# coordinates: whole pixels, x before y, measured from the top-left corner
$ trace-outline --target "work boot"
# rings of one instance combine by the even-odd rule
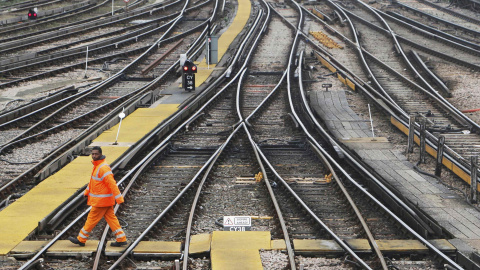
[[[85,247],[85,243],[80,242],[77,238],[71,237],[69,237],[68,240],[69,240],[74,244],[78,244],[78,245],[83,247],[84,245]]]
[[[127,245],[127,241],[123,241],[125,242],[113,242],[112,241],[111,246],[116,247],[121,247]]]

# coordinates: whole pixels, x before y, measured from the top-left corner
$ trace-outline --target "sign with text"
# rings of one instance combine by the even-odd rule
[[[191,73],[184,73],[183,82],[183,86],[186,91],[194,91],[195,89],[195,74]]]
[[[225,231],[250,231],[251,227],[251,217],[249,216],[224,216],[223,221],[224,232]]]
[[[331,85],[333,84],[327,84],[329,83],[325,84],[322,84],[322,87],[326,88],[326,91],[328,91],[328,88],[333,86]]]

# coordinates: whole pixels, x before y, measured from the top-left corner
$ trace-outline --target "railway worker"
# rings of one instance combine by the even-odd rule
[[[118,220],[114,213],[114,208],[115,202],[118,204],[125,202],[117,186],[110,167],[106,162],[100,146],[94,146],[91,152],[94,167],[91,176],[89,184],[84,192],[84,196],[88,198],[88,205],[92,206],[86,222],[84,226],[80,231],[77,238],[71,237],[68,238],[72,243],[84,246],[93,229],[102,218],[103,216],[116,237],[116,242],[111,243],[111,246],[121,247],[127,244],[126,236],[120,225]]]

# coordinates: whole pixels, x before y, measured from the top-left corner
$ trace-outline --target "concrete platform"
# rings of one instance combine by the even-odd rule
[[[480,212],[466,203],[464,198],[459,196],[448,188],[441,184],[434,178],[422,175],[416,172],[401,151],[394,149],[393,145],[384,139],[373,141],[371,137],[367,139],[370,127],[361,124],[363,120],[356,116],[352,109],[347,106],[348,102],[344,94],[333,94],[317,93],[323,90],[313,90],[310,98],[311,106],[320,118],[329,120],[327,126],[332,134],[341,142],[352,150],[365,162],[402,194],[405,198],[418,207],[440,225],[446,231],[455,237],[449,240],[457,249],[468,256],[471,252],[480,250]],[[358,128],[353,129],[338,123],[353,122],[359,120]],[[338,108],[341,108],[347,112],[339,112]],[[345,92],[341,90],[337,92]],[[338,98],[330,98],[330,96]]]
[[[141,241],[132,251],[133,256],[138,258],[145,257],[151,258],[152,257],[159,257],[163,258],[168,257],[181,257],[181,248],[182,242],[154,241]],[[105,250],[105,255],[111,257],[117,257],[121,256],[124,251],[128,246],[118,247],[112,247],[111,244],[114,241],[108,241]]]
[[[238,0],[238,6],[236,15],[233,21],[225,32],[221,34],[218,40],[218,61],[220,61],[227,51],[230,46],[234,40],[241,32],[244,28],[247,22],[250,17],[251,11],[251,2],[247,0]],[[199,86],[208,79],[216,66],[211,64],[208,66],[205,58],[200,62],[196,62],[197,67],[198,69],[195,80],[195,86],[198,87]]]
[[[96,252],[99,242],[98,240],[90,240],[86,242],[85,246],[81,246],[73,244],[68,240],[59,240],[52,245],[47,251],[46,255],[52,257],[69,257],[84,256],[91,257]]]
[[[212,235],[210,234],[200,234],[196,235],[192,235],[190,242],[189,250],[189,254],[197,254],[206,253],[210,252],[211,248],[211,243]]]
[[[270,232],[262,231],[249,231],[241,232],[219,231],[214,231],[212,235],[211,252],[211,262],[212,270],[223,270],[227,269],[232,270],[252,270],[259,269],[263,270],[259,250],[262,249],[271,249],[271,237]]]
[[[12,256],[18,259],[24,259],[33,257],[36,253],[46,246],[46,244],[50,241],[24,241],[19,244],[10,252],[11,256]]]
[[[315,255],[328,255],[343,254],[346,252],[333,240],[309,239],[294,239],[293,242],[294,249],[296,254]],[[429,249],[417,240],[375,240],[383,254],[411,254],[428,253]],[[371,253],[372,251],[367,239],[348,239],[344,241],[354,252],[363,253]],[[436,240],[429,240],[434,246],[443,251],[450,254],[454,253],[456,250],[454,246],[444,239],[440,239]]]

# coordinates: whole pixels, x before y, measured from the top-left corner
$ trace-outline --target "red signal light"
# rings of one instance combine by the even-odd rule
[[[37,18],[37,14],[34,8],[30,9],[29,8],[28,15],[28,19],[33,20]]]
[[[183,69],[184,71],[188,71],[188,66],[184,66]]]
[[[197,67],[196,66],[192,66],[192,71],[196,71]]]

